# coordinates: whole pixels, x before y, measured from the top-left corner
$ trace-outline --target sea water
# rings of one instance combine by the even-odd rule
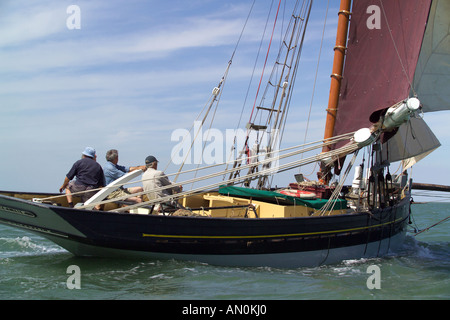
[[[450,298],[450,221],[446,221],[416,236],[412,232],[408,234],[405,244],[400,251],[381,258],[348,260],[338,264],[311,268],[290,269],[221,267],[195,262],[153,260],[147,261],[89,258],[78,258],[40,236],[0,224],[0,300],[53,300],[57,299],[80,300],[218,300],[232,301],[243,300],[250,301],[324,299],[374,300],[395,299],[433,299],[446,300]],[[413,218],[412,231],[428,227],[450,215],[450,203],[430,203],[412,205]],[[378,281],[378,288],[372,285],[373,281]]]

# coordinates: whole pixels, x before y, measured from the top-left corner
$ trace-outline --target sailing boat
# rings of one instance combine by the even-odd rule
[[[407,176],[407,169],[439,146],[439,142],[420,116],[424,112],[450,109],[448,96],[444,96],[449,82],[448,62],[450,53],[448,39],[450,4],[444,0],[355,0],[352,8],[350,0],[341,0],[325,136],[323,140],[293,148],[280,149],[278,144],[287,118],[312,1],[297,2],[276,62],[277,70],[268,84],[274,97],[265,97],[253,107],[254,113],[267,113],[266,122],[257,122],[253,114],[246,127],[247,133],[241,152],[236,152],[236,157],[214,173],[181,182],[176,181],[172,186],[186,185],[204,179],[224,176],[223,180],[159,199],[147,199],[142,203],[123,206],[122,199],[104,200],[108,193],[141,173],[136,171],[107,186],[86,202],[69,209],[65,196],[49,194],[23,193],[4,191],[0,193],[0,223],[27,230],[45,237],[78,256],[88,256],[194,260],[217,265],[247,266],[296,267],[337,263],[343,260],[385,255],[402,245],[410,217],[411,181]],[[282,190],[270,187],[270,176],[318,161],[321,165],[317,181],[298,180]],[[355,168],[355,177],[351,186],[344,185],[360,150],[365,150],[365,162]],[[207,113],[219,101],[228,70],[213,91]],[[252,132],[267,134],[265,148],[256,142],[252,148],[249,137]],[[389,163],[402,160],[403,168],[398,176],[390,175]],[[171,202],[162,212],[154,210],[157,204]],[[317,155],[306,157],[300,155],[318,149]],[[90,210],[99,203],[105,206],[102,211]],[[331,183],[332,174],[341,176],[336,184]],[[281,160],[294,157],[293,161],[281,165]],[[177,178],[186,172],[180,168]],[[351,157],[346,168],[343,164]]]

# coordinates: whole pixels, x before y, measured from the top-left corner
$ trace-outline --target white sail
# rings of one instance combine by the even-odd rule
[[[433,0],[430,11],[428,20],[414,77],[412,95],[417,95],[422,105],[422,112],[428,112],[450,110],[450,1],[446,0]],[[412,166],[438,148],[441,144],[426,123],[422,119],[412,118],[410,121],[400,126],[397,134],[388,141],[388,148],[384,150],[389,161],[392,162],[403,160],[403,165],[405,170]]]
[[[411,118],[410,120],[399,127],[398,131],[385,145],[383,149],[385,159],[387,158],[390,162],[394,162],[402,160],[404,161],[405,170],[413,165],[436,149],[441,145],[439,141],[423,119],[419,118]]]
[[[450,29],[450,0],[434,0],[432,4],[418,62],[415,73],[413,87],[419,99],[422,103],[424,112],[438,111],[443,110],[450,110],[450,37],[449,33]]]

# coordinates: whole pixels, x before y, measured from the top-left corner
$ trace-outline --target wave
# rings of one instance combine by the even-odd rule
[[[0,258],[8,258],[18,256],[22,256],[37,255],[45,253],[54,253],[65,252],[65,250],[58,246],[51,243],[46,243],[37,241],[27,236],[20,237],[11,238],[5,237],[0,237]]]

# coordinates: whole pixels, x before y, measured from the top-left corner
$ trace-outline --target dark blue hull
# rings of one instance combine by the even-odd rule
[[[394,206],[371,212],[363,212],[330,216],[289,218],[224,218],[145,215],[81,210],[36,203],[11,197],[0,195],[0,223],[28,230],[41,235],[60,245],[75,255],[85,256],[157,258],[170,258],[201,261],[210,263],[226,265],[252,265],[288,267],[319,265],[325,263],[333,263],[347,259],[353,259],[383,255],[400,244],[405,234],[410,212],[410,202],[408,196]]]

